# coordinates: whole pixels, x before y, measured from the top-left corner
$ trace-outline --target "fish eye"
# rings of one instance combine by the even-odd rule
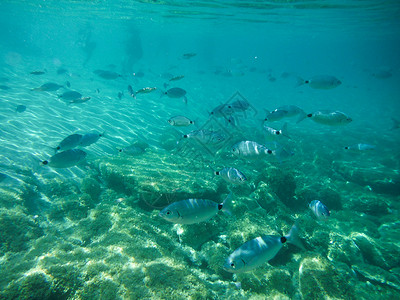
[[[232,263],[229,265],[233,268],[235,268],[235,264],[233,263]]]
[[[172,214],[172,213],[169,209],[166,213],[166,215],[168,215]]]
[[[234,148],[232,148],[233,153],[235,151],[237,150]]]

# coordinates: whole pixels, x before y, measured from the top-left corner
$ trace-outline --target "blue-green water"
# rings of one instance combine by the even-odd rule
[[[400,297],[400,142],[400,129],[394,126],[400,118],[400,4],[395,1],[92,1],[3,1],[0,6],[0,299],[295,299],[384,299]],[[296,221],[306,250],[286,244],[274,258],[251,272],[233,275],[223,269],[225,258],[242,244],[261,235],[286,235]],[[206,199],[221,202],[230,191],[234,202],[231,216],[219,213],[208,221],[190,225],[171,224],[158,215],[160,209],[173,202],[191,198]],[[98,141],[86,147],[78,144],[77,148],[87,153],[85,160],[75,166],[64,168],[51,167],[51,158],[62,139],[74,134],[102,133]],[[264,121],[268,112],[285,105],[297,105],[307,114],[322,110],[343,112],[353,121],[342,126],[323,125],[307,118],[297,124],[297,116],[273,122]],[[277,153],[294,153],[286,157],[275,155],[250,159],[233,156],[232,145],[245,140],[265,145]],[[235,167],[247,176],[244,185],[234,185],[213,174],[224,167]],[[218,117],[209,113],[220,104],[231,106],[237,99],[251,104],[245,112],[226,113]],[[221,143],[182,138],[194,130],[209,130],[224,138]],[[311,82],[318,75],[332,75],[342,83],[331,89],[313,89]],[[321,200],[331,211],[328,220],[318,220],[307,205],[314,200]],[[186,128],[170,126],[168,119],[182,114],[195,122]],[[172,87],[185,89],[187,102],[163,94]],[[268,136],[263,125],[279,130],[287,125],[287,136]],[[63,86],[55,91],[32,90],[47,82]],[[374,145],[372,150],[343,149],[358,144]],[[78,91],[82,96],[71,99],[59,96],[68,91]],[[137,96],[132,98],[128,85]]]

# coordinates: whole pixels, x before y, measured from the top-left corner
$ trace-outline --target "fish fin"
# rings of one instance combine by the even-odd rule
[[[299,114],[298,120],[297,118],[296,124],[300,123],[302,121],[309,116],[303,111]]]
[[[184,102],[186,106],[188,101],[186,96],[183,97],[183,102]]]
[[[306,84],[306,81],[302,78],[300,76],[296,76],[296,82],[297,80],[295,88],[296,87],[298,87],[303,85]]]
[[[229,215],[232,215],[233,202],[232,201],[232,192],[230,192],[225,199],[222,204],[222,208],[221,210],[225,213]]]
[[[292,227],[288,234],[285,236],[287,240],[287,242],[292,244],[298,247],[303,250],[306,250],[302,242],[299,237],[298,230],[298,225],[295,223]]]
[[[281,163],[289,158],[294,155],[294,153],[293,151],[289,151],[284,147],[281,146],[281,147],[275,150],[271,150],[273,151],[273,155],[275,156],[279,163]]]
[[[287,123],[286,121],[281,129],[282,135],[289,139],[291,139],[291,138],[288,133],[287,124]]]
[[[129,94],[132,96],[130,97],[136,98],[136,95],[134,91],[133,90],[133,89],[131,85],[128,85],[128,89],[127,87]]]

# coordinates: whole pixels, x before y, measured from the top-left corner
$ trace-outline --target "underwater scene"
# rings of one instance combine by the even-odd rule
[[[0,299],[400,299],[400,4],[397,0],[379,1],[304,0],[242,1],[153,1],[1,0],[0,8]]]

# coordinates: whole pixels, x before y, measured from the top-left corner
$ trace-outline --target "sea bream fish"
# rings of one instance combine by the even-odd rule
[[[57,97],[61,98],[66,101],[69,101],[81,98],[82,96],[82,94],[76,91],[67,91]]]
[[[290,138],[287,132],[287,123],[285,123],[282,128],[283,129],[278,130],[268,126],[265,123],[264,126],[264,133],[265,133],[271,138],[282,137],[282,136],[290,139]]]
[[[268,112],[264,120],[264,121],[271,122],[278,121],[285,118],[289,118],[293,117],[298,116],[298,118],[297,123],[305,118],[307,114],[300,108],[296,106],[292,105],[285,105],[287,106],[282,106],[270,112]]]
[[[273,154],[274,152],[273,150],[269,149],[263,145],[253,141],[242,141],[232,146],[231,151],[233,154],[239,157],[246,158],[258,158],[261,156],[268,156]]]
[[[91,99],[90,97],[82,97],[82,94],[76,91],[68,91],[58,96],[63,100],[68,102],[66,103],[70,104],[75,103],[75,104],[79,103],[83,103]]]
[[[85,159],[87,154],[83,151],[79,149],[68,149],[70,150],[63,151],[58,153],[54,155],[49,159],[41,162],[43,165],[47,165],[54,168],[68,168],[74,166],[75,166],[80,163]]]
[[[372,150],[376,148],[376,146],[375,145],[359,143],[360,144],[357,144],[349,146],[345,146],[344,149],[347,150],[354,150],[359,151]]]
[[[226,139],[223,135],[216,131],[204,130],[194,130],[187,134],[183,135],[183,138],[192,139],[196,140],[201,143],[208,144],[217,144],[222,142]]]
[[[184,116],[180,115],[173,117],[168,120],[168,123],[173,126],[180,127],[186,127],[190,125],[195,123],[195,122]]]
[[[169,205],[159,212],[159,216],[167,221],[178,224],[193,224],[198,223],[209,220],[216,215],[219,211],[223,211],[225,213],[230,214],[231,202],[231,194],[229,194],[222,203],[218,203],[210,200],[202,199],[189,199],[176,202]]]
[[[222,179],[229,183],[235,184],[238,185],[243,184],[245,183],[247,179],[245,175],[239,170],[235,168],[231,167],[226,167],[222,169],[223,170],[213,172],[216,175],[221,176]]]
[[[45,91],[47,92],[52,91],[56,91],[64,86],[55,83],[49,82],[44,84],[39,87],[31,89],[31,91]]]
[[[298,86],[303,85],[307,85],[314,89],[332,89],[337,87],[341,85],[341,81],[334,76],[328,75],[316,75],[318,76],[314,76],[308,80],[305,80],[299,77],[298,78]]]
[[[146,152],[146,148],[148,148],[148,145],[144,143],[137,142],[125,147],[118,150],[118,151],[127,155],[132,156],[137,156],[142,154]]]
[[[79,145],[82,139],[82,135],[80,134],[72,134],[63,139],[56,148],[55,150],[58,151],[63,151],[75,148]]]
[[[177,87],[173,87],[164,92],[163,94],[168,96],[170,98],[183,98],[183,102],[184,101],[186,105],[187,104],[187,100],[186,93],[187,93],[184,89]]]
[[[88,133],[83,135],[79,143],[79,146],[84,147],[86,147],[97,142],[100,138],[100,137],[104,137],[104,133]]]
[[[298,236],[298,230],[295,224],[291,229],[288,235],[284,236],[268,235],[258,237],[245,243],[230,254],[223,264],[224,270],[231,273],[241,273],[251,271],[262,265],[276,256],[286,242],[293,244],[304,250],[304,246]]]
[[[92,72],[94,73],[100,77],[104,79],[111,80],[118,78],[118,77],[122,77],[121,75],[113,71],[101,70],[96,70]]]
[[[349,124],[353,120],[343,112],[338,111],[320,110],[322,111],[317,111],[311,114],[309,114],[306,116],[314,121],[314,122],[326,125],[333,126],[341,126]]]
[[[209,114],[217,118],[226,118],[233,114],[235,111],[233,107],[231,105],[227,104],[221,104],[214,108]]]
[[[330,216],[330,212],[329,210],[321,201],[317,200],[314,200],[309,203],[309,207],[318,220],[325,220]]]
[[[156,88],[158,87],[148,87],[142,88],[136,91],[133,91],[133,89],[131,85],[128,86],[128,91],[130,95],[134,98],[135,98],[137,94],[145,94],[150,93],[158,89]]]
[[[244,112],[249,109],[250,105],[250,103],[244,99],[238,99],[230,104],[230,105],[234,112]]]

